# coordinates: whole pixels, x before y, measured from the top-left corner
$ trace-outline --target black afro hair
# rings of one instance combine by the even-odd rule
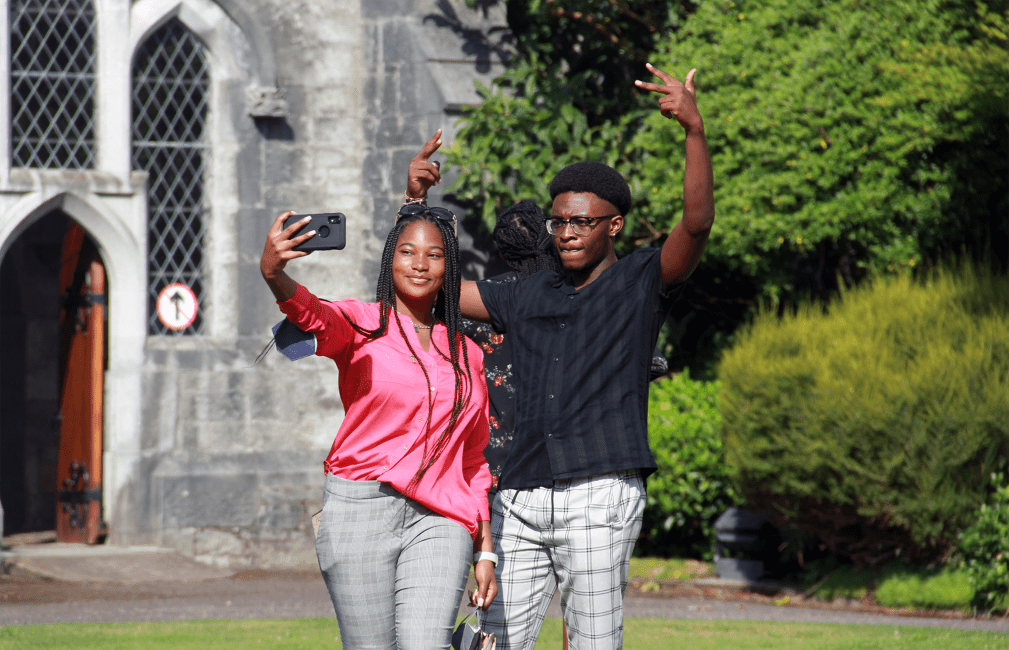
[[[584,161],[569,165],[556,174],[548,187],[552,200],[562,193],[571,192],[579,193],[584,192],[592,193],[614,205],[625,216],[630,210],[632,200],[629,186],[620,173],[605,164],[591,161]]]

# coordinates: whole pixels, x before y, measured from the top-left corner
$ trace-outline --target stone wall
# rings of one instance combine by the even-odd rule
[[[254,366],[255,358],[270,339],[270,327],[282,317],[259,274],[258,260],[272,218],[284,210],[344,212],[348,218],[347,249],[317,253],[289,265],[289,274],[321,297],[373,300],[378,258],[399,204],[410,158],[439,126],[450,143],[460,104],[477,102],[472,80],[481,77],[486,84],[501,67],[486,49],[474,52],[468,44],[499,17],[467,13],[464,3],[396,0],[327,3],[278,1],[249,3],[248,10],[268,31],[274,46],[278,83],[290,110],[285,118],[252,118],[236,109],[219,116],[230,123],[215,128],[234,134],[234,163],[236,203],[226,226],[215,221],[214,232],[228,230],[236,242],[233,258],[214,265],[235,279],[225,292],[212,277],[212,310],[233,312],[235,317],[214,316],[215,329],[206,337],[148,337],[143,361],[141,457],[133,517],[143,524],[130,534],[112,535],[119,542],[150,542],[172,547],[200,560],[223,566],[315,566],[309,516],[321,506],[322,464],[343,415],[333,363],[316,357],[292,363],[275,352]],[[477,277],[487,251],[470,252],[470,277]],[[242,84],[235,84],[225,104],[242,105]],[[430,196],[438,204],[450,178]],[[463,247],[472,250],[475,242],[463,231]],[[215,176],[229,171],[214,165]],[[213,219],[222,219],[215,205]]]
[[[508,45],[500,40],[503,10],[469,12],[463,0],[107,0],[94,4],[98,15],[96,107],[97,161],[94,169],[11,169],[8,141],[0,143],[0,256],[7,255],[1,284],[8,291],[51,281],[24,260],[34,242],[31,228],[58,214],[78,221],[97,243],[108,273],[108,361],[105,380],[103,505],[111,544],[162,544],[216,565],[256,567],[315,565],[308,516],[321,505],[322,465],[343,415],[333,363],[316,357],[292,363],[275,352],[255,364],[281,314],[260,275],[258,262],[273,217],[285,210],[345,212],[349,221],[345,251],[318,253],[290,264],[289,273],[321,297],[373,300],[380,252],[401,200],[409,160],[438,127],[451,144],[462,107],[479,101],[472,81],[487,83],[501,71]],[[200,336],[146,335],[147,175],[131,170],[131,64],[133,51],[158,27],[173,17],[181,21],[205,46],[210,69],[209,153],[205,182],[207,230],[203,253],[208,291],[203,305],[204,331]],[[24,451],[51,432],[48,423],[27,415],[51,409],[53,390],[35,390],[52,363],[9,362],[18,351],[4,351],[4,385],[21,386],[46,403],[18,394],[0,402],[4,484],[56,472],[39,453]],[[48,320],[28,328],[20,309],[3,323],[9,334],[18,329],[25,344],[56,353],[51,316],[59,310],[56,298],[39,308]],[[489,257],[489,243],[474,219],[459,211],[466,277],[479,278]],[[431,204],[444,204],[450,176],[430,195]],[[4,510],[16,512],[28,503],[10,503],[5,491]],[[9,121],[9,104],[0,103],[0,123]],[[4,60],[0,86],[11,82]]]

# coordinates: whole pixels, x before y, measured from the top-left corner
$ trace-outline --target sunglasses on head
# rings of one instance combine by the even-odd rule
[[[457,218],[452,212],[445,208],[439,207],[430,207],[417,204],[405,204],[398,210],[396,222],[406,217],[419,216],[429,216],[447,223],[451,225],[454,234],[457,236]]]

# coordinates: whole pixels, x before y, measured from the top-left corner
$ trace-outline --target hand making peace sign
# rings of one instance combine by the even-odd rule
[[[635,85],[642,89],[664,94],[658,101],[662,115],[667,118],[674,117],[688,133],[697,130],[703,131],[703,121],[697,107],[693,80],[697,69],[691,69],[682,83],[671,75],[662,71],[647,63],[646,66],[650,72],[662,80],[662,84],[635,81]]]

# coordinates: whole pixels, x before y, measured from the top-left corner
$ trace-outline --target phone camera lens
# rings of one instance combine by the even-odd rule
[[[330,216],[329,216],[328,220],[330,224],[339,224],[340,222],[340,215],[332,215]]]
[[[325,238],[326,237],[330,234],[330,230],[328,226],[321,226],[318,230],[318,236]]]

